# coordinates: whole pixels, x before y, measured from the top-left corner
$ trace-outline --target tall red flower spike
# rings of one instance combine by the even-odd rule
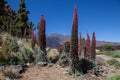
[[[95,32],[93,32],[92,35],[92,41],[91,54],[91,58],[94,59],[95,59],[96,53],[96,41]]]
[[[78,49],[79,56],[82,52],[82,36],[80,32],[79,44],[79,51]]]
[[[86,52],[85,57],[89,58],[91,55],[91,50],[90,43],[90,39],[89,34],[87,34],[86,45]]]
[[[45,20],[43,15],[41,15],[41,18],[39,24],[39,31],[38,35],[39,39],[39,43],[40,49],[43,49],[43,51],[46,47],[46,30],[45,32],[46,26],[45,28],[46,25]]]
[[[34,48],[35,46],[35,42],[36,36],[35,38],[34,30],[32,28],[31,39],[31,47]]]
[[[75,70],[78,69],[78,64],[77,63],[79,62],[78,51],[78,18],[76,6],[74,8],[74,14],[72,28],[71,36],[70,49],[71,62],[72,60],[71,65],[71,67],[74,74],[75,72]]]

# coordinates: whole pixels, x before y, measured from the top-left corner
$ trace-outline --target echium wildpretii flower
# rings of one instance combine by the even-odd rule
[[[92,35],[92,40],[91,53],[91,58],[94,59],[95,59],[96,53],[96,41],[95,32],[93,32]]]
[[[71,36],[70,46],[70,50],[71,64],[71,68],[73,73],[75,73],[76,69],[78,69],[79,65],[78,67],[79,60],[78,53],[78,18],[76,6],[74,8],[74,14],[72,27]]]
[[[39,41],[38,41],[40,48],[41,49],[45,49],[46,47],[46,33],[45,28],[46,30],[46,25],[45,20],[43,15],[41,15],[41,18],[39,24],[39,29],[38,36],[39,40],[38,38]]]
[[[35,38],[34,30],[32,28],[31,37],[31,47],[34,48],[35,46],[36,36]]]
[[[79,44],[79,51],[78,49],[79,56],[81,54],[82,50],[82,36],[80,32]]]
[[[89,58],[91,55],[91,50],[90,43],[90,39],[89,34],[87,34],[86,45],[86,50],[85,57]]]

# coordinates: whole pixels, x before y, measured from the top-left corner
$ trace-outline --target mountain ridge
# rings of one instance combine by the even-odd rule
[[[61,46],[62,44],[67,41],[70,41],[70,35],[59,34],[57,33],[54,33],[50,34],[46,36],[47,40],[47,47],[56,48],[62,47]],[[96,47],[102,47],[106,44],[107,44],[115,46],[120,46],[120,42],[113,42],[105,41],[101,41],[97,40],[96,43]]]

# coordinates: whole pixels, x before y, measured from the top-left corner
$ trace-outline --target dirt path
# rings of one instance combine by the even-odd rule
[[[62,68],[56,64],[55,64],[51,67],[41,67],[36,65],[29,68],[28,68],[26,72],[22,74],[23,76],[21,80],[88,80],[86,79],[90,80],[103,80],[103,77],[102,76],[98,79],[98,77],[96,77],[90,74],[87,74],[82,77],[78,77],[74,78],[71,76],[65,74],[68,69],[68,67],[66,68]],[[109,71],[108,73],[110,74],[105,73],[107,74],[104,75],[108,76],[112,76],[110,75],[117,73],[118,75],[120,72],[120,71],[115,72],[115,69],[114,68],[109,66],[105,66],[103,70],[106,70],[106,72]],[[97,58],[103,61],[105,61],[113,59],[114,58],[106,55],[97,55],[96,58],[97,56],[96,60]],[[111,73],[112,71],[112,74]]]
[[[23,75],[23,76],[22,80],[72,80],[69,78],[71,77],[65,76],[65,70],[66,72],[67,68],[61,68],[56,66],[58,65],[55,65],[51,67],[46,67],[34,66],[28,69]]]

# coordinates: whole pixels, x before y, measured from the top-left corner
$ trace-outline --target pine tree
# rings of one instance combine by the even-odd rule
[[[4,12],[6,11],[4,9],[6,2],[5,0],[0,0],[0,16],[2,16],[6,14]]]
[[[92,41],[91,54],[91,58],[95,60],[96,52],[96,41],[95,32],[93,32],[92,35]]]
[[[74,8],[74,14],[72,28],[71,37],[70,50],[71,64],[71,72],[75,74],[76,72],[77,70],[78,72],[79,67],[79,63],[78,50],[78,18],[76,6]]]
[[[90,39],[89,34],[87,34],[86,45],[86,50],[85,57],[89,58],[91,55],[91,50],[90,43]]]
[[[31,39],[31,46],[33,50],[35,46],[35,42],[36,36],[35,38],[34,30],[32,28]]]
[[[18,37],[19,36],[23,37],[24,36],[24,32],[25,28],[28,29],[28,17],[29,11],[26,11],[26,9],[25,0],[21,0],[19,5],[18,14],[16,19],[16,23],[17,29],[21,29],[16,31],[18,31],[17,35],[18,33]]]
[[[1,28],[0,26],[0,31],[3,31],[4,27],[5,26],[1,26],[3,25],[3,21],[5,14],[5,10],[4,9],[6,2],[5,0],[0,0],[0,24]]]
[[[82,36],[80,32],[80,34],[79,45],[79,50],[78,51],[79,55],[81,55],[82,49]]]

